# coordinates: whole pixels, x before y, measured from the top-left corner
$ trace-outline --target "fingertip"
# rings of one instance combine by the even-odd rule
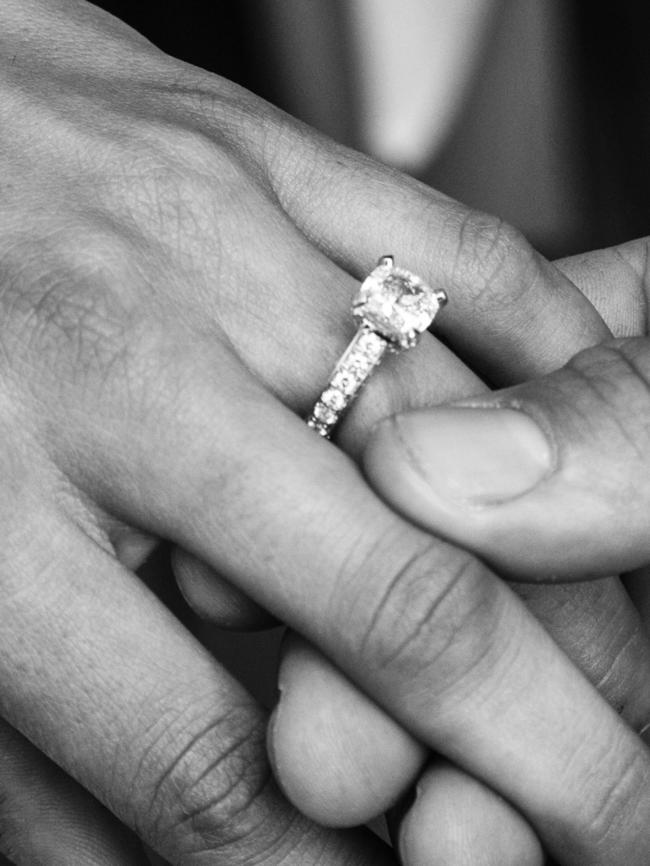
[[[427,770],[418,782],[416,796],[402,823],[397,835],[398,848],[403,866],[419,866],[424,863],[443,863],[457,866],[543,866],[545,860],[542,848],[532,829],[513,807],[491,790],[459,769],[447,764],[436,764]]]
[[[321,824],[340,827],[364,824],[383,812],[393,804],[415,777],[424,760],[424,749],[347,680],[344,676],[307,643],[292,635],[281,664],[279,683],[280,699],[272,715],[268,730],[269,756],[280,787],[299,810]]]
[[[175,548],[172,552],[171,561],[173,573],[180,591],[188,606],[202,619],[224,629],[251,631],[274,627],[277,623],[275,618],[230,582],[221,577],[208,565],[181,548]]]

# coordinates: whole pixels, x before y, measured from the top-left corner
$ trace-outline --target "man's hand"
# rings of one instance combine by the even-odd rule
[[[119,23],[76,0],[5,0],[0,13],[0,103],[1,461],[3,472],[0,638],[0,708],[4,717],[172,863],[391,863],[392,854],[370,835],[327,831],[299,817],[274,788],[264,756],[264,715],[130,572],[141,537],[170,538],[310,639],[408,731],[510,799],[564,863],[644,864],[650,825],[650,761],[638,741],[503,583],[477,559],[410,526],[375,497],[348,456],[308,431],[302,420],[353,330],[347,308],[357,280],[384,251],[449,292],[454,299],[443,322],[447,338],[496,381],[551,367],[569,355],[557,321],[594,339],[607,333],[597,314],[563,276],[533,253],[516,232],[311,133],[241,89],[164,56]],[[428,336],[416,351],[382,368],[352,411],[338,441],[352,454],[360,453],[372,422],[401,409],[479,393],[482,384],[449,350]],[[584,781],[595,764],[601,765],[585,796]],[[545,676],[533,692],[529,681],[540,670]]]
[[[507,803],[461,771],[435,759],[422,774],[427,755],[420,745],[392,722],[372,701],[355,691],[344,677],[311,647],[294,637],[287,644],[281,668],[281,697],[270,732],[271,751],[285,790],[303,810],[327,824],[344,825],[368,818],[380,805],[388,806],[411,785],[418,785],[414,806],[399,810],[401,821],[392,821],[405,864],[426,860],[455,863],[490,861],[502,864],[542,863],[543,857],[538,841]],[[578,584],[550,585],[516,584],[512,586],[553,637],[622,716],[636,731],[646,727],[650,713],[650,694],[644,658],[647,653],[647,633],[620,580],[611,579]],[[640,284],[647,243],[642,241],[620,247],[566,259],[555,264],[590,298],[615,334],[645,334],[644,289]],[[400,471],[383,455],[370,466],[381,484],[388,477],[408,500],[410,474],[401,485]],[[566,330],[559,321],[558,328],[575,347],[589,339],[589,333]],[[650,593],[637,586],[634,598],[646,608]],[[212,619],[225,621],[214,605],[219,593],[214,589]]]
[[[587,579],[637,569],[650,563],[650,539],[647,514],[650,501],[649,423],[650,343],[647,337],[648,239],[594,255],[593,272],[601,277],[608,259],[618,266],[619,280],[611,285],[606,305],[632,335],[608,340],[575,355],[562,369],[543,378],[491,394],[485,398],[401,416],[380,426],[365,454],[365,466],[376,487],[405,514],[426,527],[473,550],[500,570],[521,579],[549,581]]]

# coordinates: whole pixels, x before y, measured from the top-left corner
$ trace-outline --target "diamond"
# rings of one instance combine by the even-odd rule
[[[368,359],[374,362],[379,360],[384,352],[385,342],[379,335],[372,332],[368,332],[360,336],[357,344],[359,348]]]
[[[330,386],[322,395],[320,399],[326,406],[339,413],[346,405],[346,400],[344,394],[336,388]]]
[[[322,402],[318,402],[313,411],[314,418],[326,425],[334,424],[338,417],[336,412],[326,406]]]
[[[418,335],[429,327],[442,303],[442,294],[431,289],[420,278],[408,271],[394,266],[390,261],[385,261],[374,269],[362,284],[353,306],[353,315],[386,339],[404,348],[414,345]]]
[[[373,368],[375,362],[372,357],[355,346],[348,356],[347,362],[354,371],[366,372]]]
[[[328,438],[329,434],[328,426],[321,423],[310,417],[307,421],[307,426],[314,430],[321,436],[324,438]]]
[[[347,396],[352,396],[360,385],[360,379],[355,375],[354,371],[348,368],[343,368],[336,371],[332,379],[331,385]]]

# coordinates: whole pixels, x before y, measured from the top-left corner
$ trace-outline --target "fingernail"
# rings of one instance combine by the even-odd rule
[[[408,413],[395,417],[396,432],[411,465],[437,496],[462,503],[482,506],[506,502],[533,490],[553,469],[553,452],[545,436],[529,415],[515,409],[499,408],[450,407]]]

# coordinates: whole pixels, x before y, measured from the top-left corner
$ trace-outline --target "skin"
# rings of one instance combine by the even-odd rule
[[[503,496],[476,507],[471,498],[455,501],[442,490],[422,487],[427,503],[425,522],[429,527],[473,549],[501,570],[533,579],[576,580],[601,577],[616,570],[628,572],[646,565],[650,551],[645,531],[645,515],[648,480],[646,465],[646,394],[649,347],[646,318],[648,240],[643,240],[614,250],[637,283],[631,291],[617,291],[617,301],[633,313],[627,323],[633,335],[611,339],[575,355],[563,368],[538,380],[492,393],[487,400],[465,400],[449,417],[468,421],[468,431],[494,418],[502,432],[502,420],[508,417],[537,431],[549,446],[540,479],[532,479],[513,496]],[[368,450],[366,466],[381,490],[396,504],[399,493],[414,493],[415,473],[399,473],[407,442],[397,448],[399,420],[381,427]],[[433,443],[435,411],[405,418],[406,423],[423,421],[422,431],[427,443]],[[418,521],[418,497],[414,494],[409,515]],[[393,486],[392,473],[400,480]]]
[[[640,740],[566,656],[513,592],[479,559],[398,517],[370,488],[355,465],[374,423],[398,411],[483,392],[484,385],[458,357],[431,336],[373,379],[340,433],[339,446],[321,441],[301,421],[351,335],[349,301],[359,279],[385,251],[455,297],[440,327],[449,342],[497,383],[552,369],[571,356],[566,334],[590,344],[608,334],[597,312],[562,274],[535,254],[514,230],[323,139],[230,83],[166,57],[127,28],[87,4],[70,0],[6,0],[0,11],[0,151],[1,459],[6,494],[0,504],[2,607],[0,611],[0,714],[36,749],[171,864],[391,864],[395,855],[369,832],[327,830],[298,815],[276,787],[265,756],[265,714],[132,573],[154,540],[167,538],[300,633],[411,736],[511,802],[558,861],[592,866],[645,863],[650,831],[650,761]],[[98,863],[115,861],[114,824],[97,822]],[[25,861],[30,828],[11,842]],[[636,645],[634,662],[647,665],[646,649]],[[534,691],[528,685],[539,670],[545,673]]]

